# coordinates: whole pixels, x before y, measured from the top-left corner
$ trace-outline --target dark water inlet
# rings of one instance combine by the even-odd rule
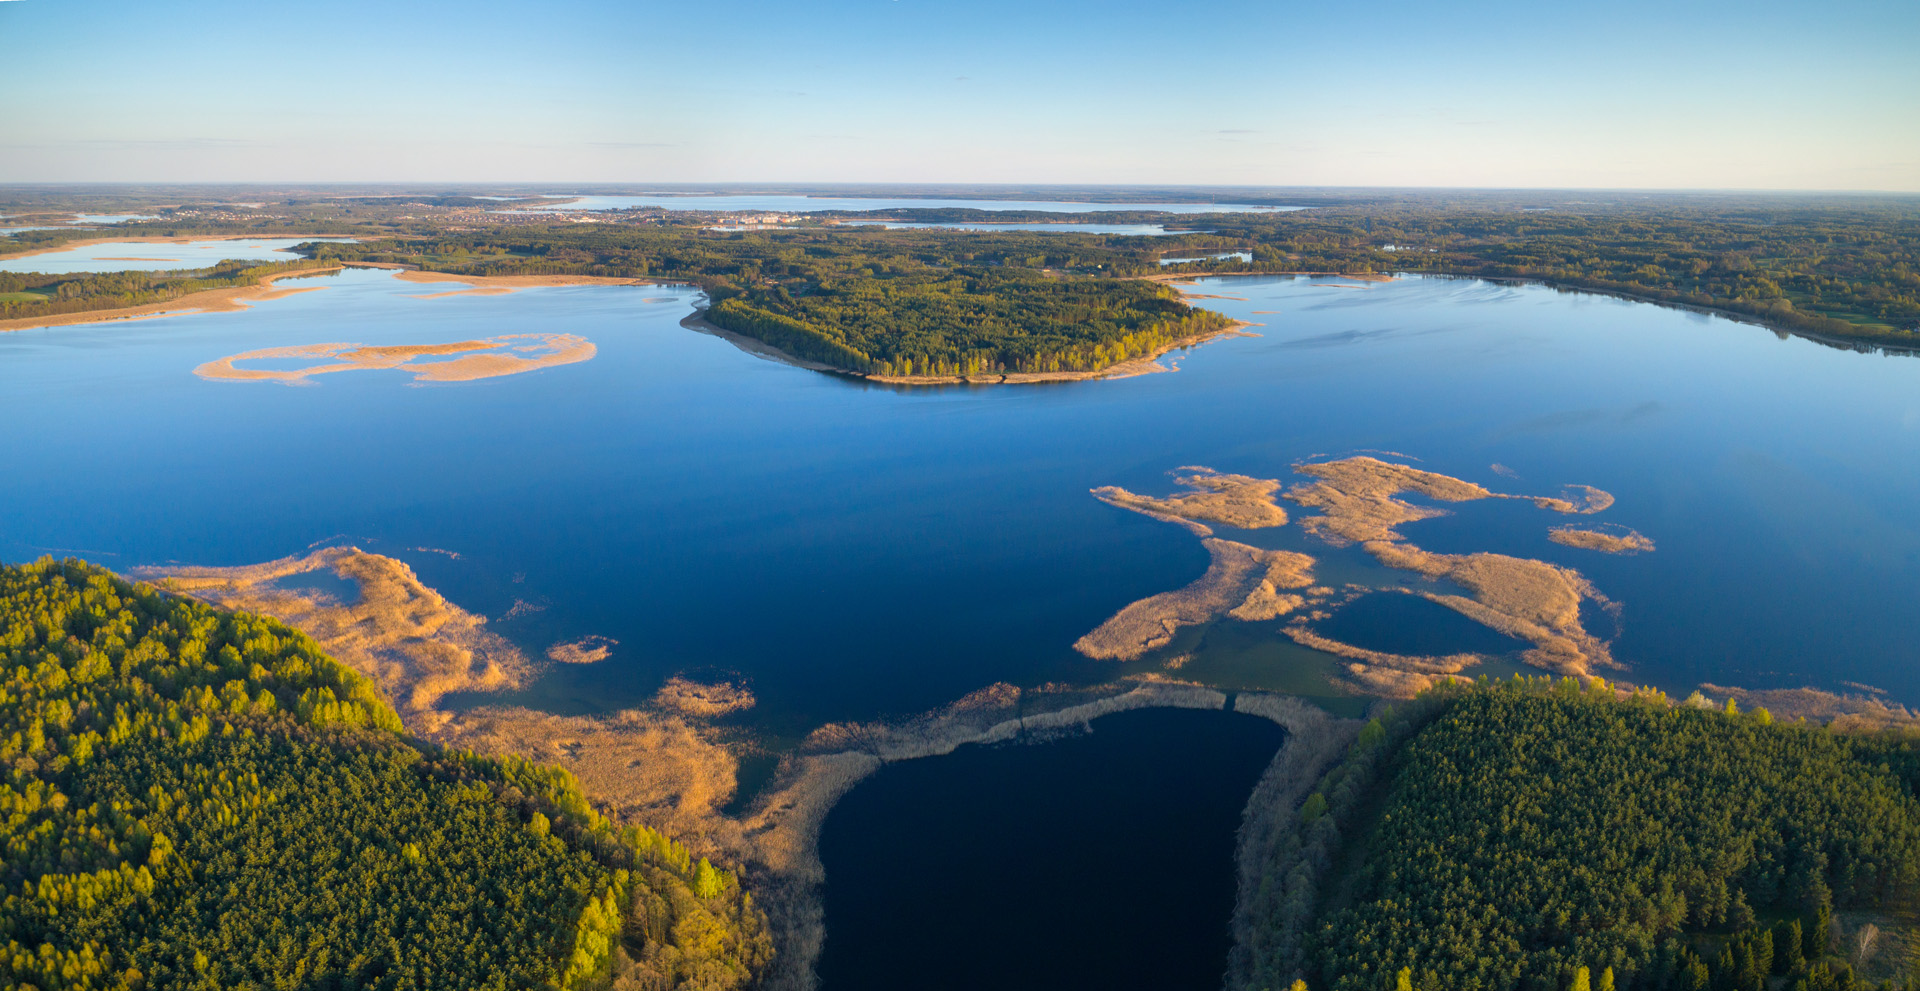
[[[819,969],[823,991],[1094,989],[1215,990],[1224,971],[1235,892],[1235,836],[1248,795],[1285,738],[1283,729],[1258,717],[1214,711],[1152,708],[1095,720],[1092,733],[1036,745],[966,746],[947,756],[891,764],[854,789],[830,812],[822,836],[827,938]]]

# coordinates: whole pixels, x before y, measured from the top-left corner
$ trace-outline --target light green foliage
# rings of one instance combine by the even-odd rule
[[[645,829],[616,830],[592,812],[569,774],[525,763],[436,751],[401,736],[398,718],[366,680],[328,658],[305,636],[266,618],[219,610],[120,581],[83,563],[47,561],[0,569],[0,844],[0,980],[20,989],[195,989],[339,986],[403,989],[516,988],[601,981],[654,938],[716,980],[660,982],[659,987],[737,987],[766,962],[765,937],[745,895],[733,890],[700,911],[706,929],[697,948],[675,930],[653,934],[625,922],[644,896],[673,898],[697,880],[684,848]]]

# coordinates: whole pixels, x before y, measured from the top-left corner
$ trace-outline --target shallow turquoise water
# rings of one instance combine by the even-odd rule
[[[1510,492],[1555,493],[1563,483],[1595,484],[1619,498],[1598,520],[1633,527],[1659,543],[1655,553],[1617,558],[1549,543],[1546,529],[1567,519],[1517,502],[1469,503],[1403,532],[1434,552],[1499,551],[1575,566],[1622,607],[1615,650],[1631,679],[1683,691],[1704,680],[1750,687],[1877,685],[1904,702],[1920,701],[1920,655],[1905,621],[1920,572],[1920,539],[1910,511],[1920,494],[1920,360],[1840,351],[1716,318],[1590,296],[1429,277],[1376,285],[1279,278],[1210,279],[1199,291],[1241,297],[1206,304],[1267,326],[1192,350],[1175,374],[1037,387],[890,388],[774,365],[677,325],[696,297],[685,288],[567,287],[484,297],[412,298],[439,290],[363,269],[314,281],[329,288],[261,304],[248,311],[0,334],[0,413],[9,478],[0,489],[0,558],[75,552],[109,565],[257,563],[338,539],[405,559],[456,602],[498,619],[520,601],[542,608],[493,625],[532,650],[593,633],[621,641],[610,661],[556,669],[519,698],[561,712],[634,705],[674,673],[744,677],[762,702],[748,718],[778,732],[802,732],[825,721],[924,712],[994,681],[1099,680],[1161,663],[1109,664],[1080,659],[1070,644],[1123,605],[1199,577],[1207,554],[1187,531],[1094,501],[1087,489],[1109,483],[1160,494],[1182,464],[1284,479],[1296,459],[1369,450],[1404,451],[1429,468]],[[245,350],[314,343],[424,344],[529,332],[581,334],[599,348],[591,362],[458,385],[415,384],[403,371],[341,373],[306,387],[196,379],[194,366]],[[1279,638],[1276,624],[1229,624],[1184,634],[1179,648],[1202,651],[1186,671],[1241,688],[1310,686],[1330,660]],[[1328,551],[1289,527],[1227,536],[1321,554],[1325,581],[1364,580],[1380,570],[1357,551]]]

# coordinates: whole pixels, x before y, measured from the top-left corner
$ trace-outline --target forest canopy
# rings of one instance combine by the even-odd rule
[[[1311,987],[1356,991],[1444,988],[1450,991],[1556,991],[1605,987],[1687,991],[1758,991],[1776,974],[1818,991],[1856,986],[1852,963],[1831,951],[1830,924],[1835,910],[1911,913],[1920,884],[1920,753],[1911,739],[1860,738],[1802,724],[1776,724],[1767,713],[1673,705],[1655,692],[1619,697],[1602,682],[1518,678],[1512,682],[1437,690],[1366,728],[1346,763],[1336,768],[1301,808],[1294,831],[1272,849],[1257,905],[1256,987],[1281,988],[1303,975]]]
[[[1912,197],[1506,194],[1293,192],[1285,198],[1312,209],[1180,215],[1128,211],[1094,214],[1008,213],[961,209],[823,212],[774,228],[728,229],[722,212],[645,209],[599,212],[591,224],[462,196],[378,197],[294,196],[245,215],[174,201],[156,219],[115,225],[114,234],[174,237],[326,235],[362,238],[360,243],[308,243],[303,252],[317,259],[382,262],[470,275],[586,275],[687,281],[708,291],[712,322],[814,361],[855,372],[902,375],[1098,369],[1226,326],[1220,316],[1189,308],[1171,290],[1137,283],[1141,276],[1244,273],[1443,274],[1522,280],[1709,309],[1842,343],[1920,350],[1920,201]],[[125,307],[233,282],[247,273],[220,272],[47,275],[0,273],[0,319]],[[897,229],[842,222],[884,219],[920,222],[1091,221],[1164,225],[1165,236],[1025,230]],[[18,232],[0,244],[46,249],[103,233],[97,228]]]
[[[570,987],[734,989],[765,968],[770,952],[762,917],[732,876],[651,829],[615,826],[597,815],[567,772],[512,759],[438,750],[401,735],[400,720],[367,679],[326,657],[308,637],[268,618],[221,610],[126,581],[81,562],[45,560],[0,568],[0,764],[5,767],[0,832],[0,974],[19,989],[214,989],[330,986],[403,989]]]

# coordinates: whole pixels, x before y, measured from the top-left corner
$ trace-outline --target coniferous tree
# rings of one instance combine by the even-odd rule
[[[1775,954],[1774,973],[1782,975],[1789,974],[1799,969],[1805,959],[1802,922],[1798,919],[1790,919],[1777,924],[1775,932]]]

